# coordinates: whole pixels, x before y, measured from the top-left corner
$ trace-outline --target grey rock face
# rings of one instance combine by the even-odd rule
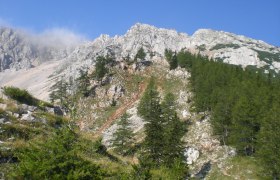
[[[216,31],[208,29],[201,29],[197,31],[191,36],[184,33],[178,33],[178,31],[159,28],[145,24],[137,23],[129,29],[125,35],[110,37],[107,35],[103,35],[91,42],[78,47],[66,58],[68,60],[60,67],[65,74],[79,74],[77,69],[94,65],[96,57],[100,55],[106,55],[108,54],[116,58],[117,61],[121,61],[126,57],[134,58],[138,50],[142,47],[147,54],[146,59],[148,61],[153,61],[156,59],[163,59],[165,49],[170,49],[177,52],[183,49],[185,49],[193,53],[200,53],[208,56],[212,58],[221,60],[226,63],[240,65],[243,67],[250,65],[258,67],[268,66],[272,69],[280,70],[280,48],[272,46],[262,41],[252,39],[247,37],[221,31]],[[260,58],[260,52],[266,52],[271,53],[278,57],[279,63],[275,61],[275,58],[265,60]]]
[[[24,69],[28,69],[41,63],[46,61],[53,60],[59,60],[65,58],[72,49],[72,48],[65,46],[65,47],[48,44],[46,43],[39,37],[26,33],[22,31],[4,27],[0,27],[0,72],[8,69],[15,70]]]
[[[13,30],[8,28],[0,28],[0,72],[6,69],[11,69],[30,68],[31,66],[31,61],[36,59],[36,54],[33,47],[30,44],[26,43],[26,40],[21,33],[17,33]]]
[[[73,49],[75,47],[62,47],[41,42],[38,37],[29,35],[19,31],[8,28],[0,28],[0,72],[6,69],[14,69],[29,68],[40,63],[45,61],[65,59],[66,61],[61,65],[60,72],[64,71],[64,74],[70,74],[74,76],[78,74],[77,69],[94,65],[96,57],[100,55],[110,55],[114,57],[119,61],[126,57],[134,58],[138,50],[142,47],[147,54],[146,59],[148,61],[164,57],[164,53],[165,49],[170,49],[174,51],[179,51],[183,49],[189,50],[193,53],[200,53],[213,58],[219,59],[226,63],[240,65],[244,67],[250,65],[258,67],[268,66],[272,69],[280,70],[280,48],[272,46],[262,41],[253,39],[238,35],[221,31],[216,31],[208,29],[201,29],[195,32],[192,36],[172,30],[154,27],[150,25],[137,23],[129,29],[125,35],[110,37],[107,35],[103,35],[91,42],[85,43]],[[274,58],[268,57],[268,59],[259,58],[261,52],[271,53]]]

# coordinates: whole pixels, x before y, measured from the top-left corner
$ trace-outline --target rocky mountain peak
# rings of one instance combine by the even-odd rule
[[[158,28],[154,26],[146,24],[138,23],[137,23],[131,27],[127,32],[125,35],[126,36],[137,35],[141,35],[149,33],[155,36],[160,35],[158,36],[163,35],[171,37],[178,36],[183,36],[187,37],[189,36],[185,33],[180,33],[175,30],[172,29]],[[156,40],[156,37],[155,38]]]
[[[280,49],[262,41],[256,40],[239,35],[222,31],[217,31],[209,29],[198,29],[191,37],[185,33],[180,33],[171,29],[158,28],[149,24],[136,23],[123,35],[113,37],[103,34],[95,40],[88,42],[69,48],[65,47],[59,48],[47,45],[38,40],[34,40],[36,36],[27,36],[12,29],[6,28],[0,28],[0,71],[7,69],[16,69],[29,68],[44,61],[65,59],[60,68],[60,72],[66,70],[67,74],[71,74],[82,66],[91,66],[95,64],[96,56],[109,54],[114,56],[117,60],[121,60],[129,55],[132,59],[136,55],[137,51],[142,47],[147,54],[146,60],[161,59],[164,59],[164,53],[165,49],[170,49],[179,52],[182,48],[193,53],[199,53],[210,57],[217,60],[232,64],[240,65],[244,67],[249,66],[254,66],[260,68],[270,69],[278,71],[280,68]],[[153,59],[151,58],[150,54],[153,54]]]

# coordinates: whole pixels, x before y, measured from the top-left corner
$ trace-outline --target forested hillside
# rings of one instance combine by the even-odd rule
[[[178,66],[185,68],[191,72],[191,88],[194,94],[194,101],[193,106],[197,112],[210,112],[211,116],[211,122],[214,132],[219,138],[221,143],[235,147],[239,156],[253,156],[260,160],[260,166],[263,166],[265,170],[263,173],[272,178],[280,178],[280,153],[279,149],[280,137],[280,78],[279,74],[270,73],[266,74],[260,69],[243,68],[239,66],[226,64],[198,55],[193,55],[189,52],[181,51],[177,54],[169,50],[166,50],[166,57],[170,64],[172,70]]]

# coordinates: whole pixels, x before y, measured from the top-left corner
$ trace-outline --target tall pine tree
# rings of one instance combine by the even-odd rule
[[[89,88],[90,84],[90,80],[87,69],[86,71],[85,71],[81,69],[79,71],[80,75],[77,79],[78,85],[78,92],[82,94],[85,97],[89,96],[90,91]]]
[[[163,129],[162,114],[161,110],[159,94],[157,90],[156,91],[155,79],[151,78],[150,82],[142,98],[138,107],[138,114],[143,118],[146,123],[145,125],[145,129],[146,137],[144,141],[145,157],[146,158],[151,161],[156,165],[160,165],[162,161],[163,151]]]
[[[164,142],[163,149],[163,155],[164,163],[168,166],[172,166],[177,161],[183,162],[184,154],[184,149],[182,140],[181,140],[185,133],[185,125],[184,123],[180,121],[179,117],[177,115],[175,108],[175,97],[172,93],[168,93],[165,97],[161,105],[162,107],[162,114],[164,133],[164,138],[162,141]]]
[[[134,141],[133,136],[133,132],[130,127],[130,123],[128,120],[128,114],[125,113],[117,124],[118,125],[118,129],[116,131],[113,135],[114,138],[113,139],[112,143],[115,148],[115,150],[119,153],[123,155],[126,155],[129,151],[131,148],[133,141]]]
[[[258,146],[259,148],[257,152],[258,157],[260,157],[261,161],[263,164],[266,170],[264,173],[267,175],[271,175],[273,180],[274,179],[280,179],[280,110],[280,102],[277,103],[275,102],[272,107],[270,111],[267,112],[266,116],[262,122],[262,124],[260,132],[258,136]]]

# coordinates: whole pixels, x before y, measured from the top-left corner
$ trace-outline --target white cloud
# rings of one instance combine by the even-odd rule
[[[40,46],[50,46],[56,48],[70,47],[74,47],[86,41],[87,41],[86,37],[67,28],[55,27],[48,29],[44,30],[41,32],[36,32],[27,27],[19,27],[15,26],[5,19],[0,17],[0,27],[9,27],[20,33],[28,39],[34,43],[38,44]]]
[[[86,38],[83,36],[79,34],[65,28],[51,28],[53,29],[48,29],[46,30],[41,33],[35,35],[34,37],[36,42],[38,42],[44,45],[56,47],[72,47],[80,44],[86,41]]]

